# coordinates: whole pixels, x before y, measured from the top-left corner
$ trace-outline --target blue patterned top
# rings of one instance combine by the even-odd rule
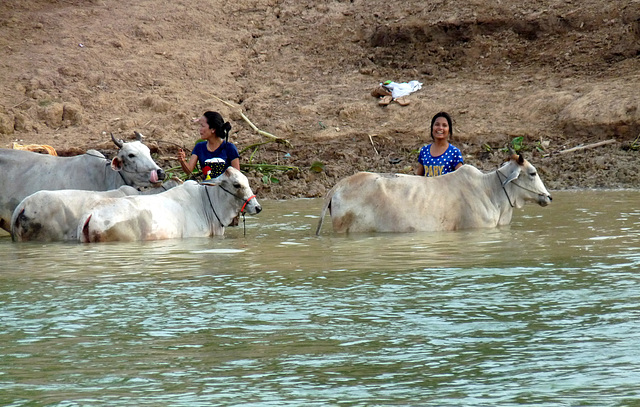
[[[198,142],[191,153],[197,155],[203,174],[203,179],[206,180],[217,177],[223,173],[231,164],[232,159],[239,158],[238,150],[235,145],[225,140],[214,152],[210,152],[207,148],[207,141],[201,141],[203,142]]]
[[[456,147],[450,144],[445,152],[441,155],[436,157],[432,156],[430,150],[431,144],[422,147],[419,153],[418,161],[424,168],[424,175],[431,177],[445,174],[454,171],[456,167],[459,163],[464,163],[461,151]]]

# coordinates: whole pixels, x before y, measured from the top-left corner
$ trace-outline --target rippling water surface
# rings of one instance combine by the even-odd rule
[[[554,202],[547,209],[530,205],[516,212],[510,228],[444,233],[333,235],[328,216],[321,237],[314,236],[321,200],[265,201],[261,215],[246,218],[246,237],[242,227],[228,229],[226,237],[128,244],[17,244],[0,237],[0,406],[105,406],[338,406],[424,405],[433,406],[640,406],[640,191],[564,191],[554,193]]]

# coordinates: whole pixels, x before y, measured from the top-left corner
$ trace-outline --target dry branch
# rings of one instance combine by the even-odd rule
[[[608,140],[607,140],[582,146],[579,146],[564,150],[558,152],[557,154],[564,154],[581,150],[596,148],[605,145],[611,144],[616,142],[618,141],[614,139],[610,139]]]
[[[369,135],[369,139],[374,150],[377,156],[378,154],[379,156],[379,153],[376,148],[371,135]]]
[[[261,135],[271,139],[273,141],[290,145],[290,141],[282,139],[270,133],[261,130],[250,121],[242,111],[241,109],[226,101],[221,99],[214,95],[210,95],[215,99],[233,109],[237,110],[241,116],[249,125],[254,131]]]

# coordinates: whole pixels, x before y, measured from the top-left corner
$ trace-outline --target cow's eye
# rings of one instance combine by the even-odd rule
[[[239,189],[240,189],[241,185],[240,183],[236,182],[233,183],[234,188]]]
[[[130,158],[134,158],[135,156],[135,154],[131,153],[127,156]]]
[[[536,172],[531,172],[530,175],[531,177],[535,177],[537,175]]]

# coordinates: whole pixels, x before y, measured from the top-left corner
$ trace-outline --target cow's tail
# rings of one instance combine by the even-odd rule
[[[23,208],[16,210],[12,219],[9,232],[10,232],[13,241],[15,242],[23,240],[22,237],[23,226],[22,222],[26,219],[24,214],[25,210],[24,206]]]
[[[335,184],[327,194],[324,200],[323,208],[322,209],[316,231],[316,235],[319,236],[320,231],[322,227],[323,221],[327,211],[327,209],[330,209],[332,199],[336,189],[338,186],[338,184]]]

